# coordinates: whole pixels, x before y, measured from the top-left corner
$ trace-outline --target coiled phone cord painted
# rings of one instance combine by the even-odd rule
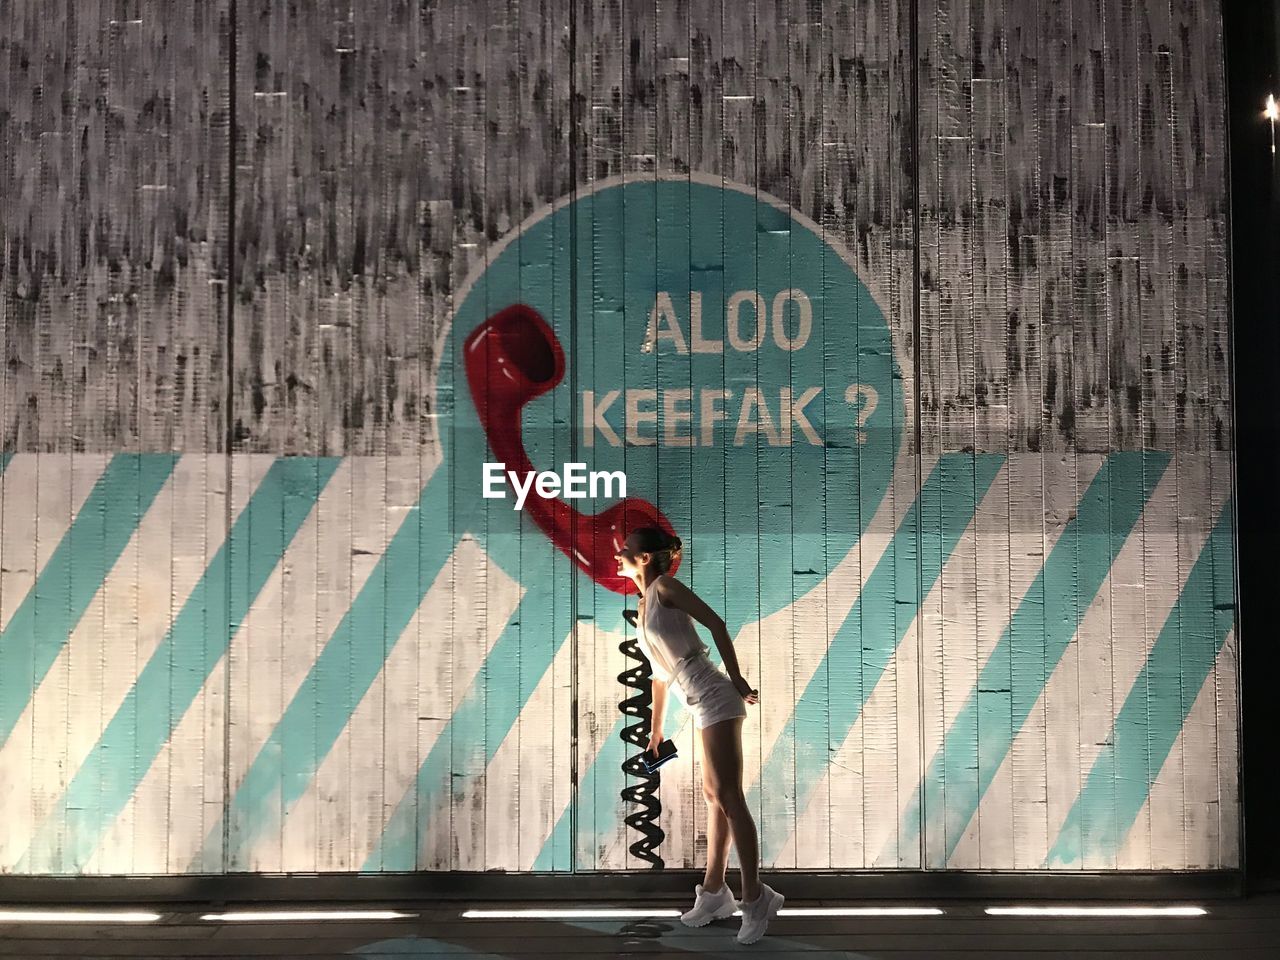
[[[657,821],[661,811],[661,803],[657,793],[659,777],[646,771],[640,760],[648,743],[652,718],[651,709],[652,704],[649,667],[634,637],[627,637],[619,646],[620,651],[636,665],[618,675],[619,682],[637,692],[619,703],[620,712],[636,718],[636,722],[624,727],[621,733],[624,742],[637,746],[640,751],[627,757],[622,764],[624,774],[636,780],[627,783],[620,793],[623,800],[639,806],[625,817],[626,825],[642,835],[628,847],[632,855],[651,864],[653,869],[663,869],[664,863],[657,850],[665,835]]]

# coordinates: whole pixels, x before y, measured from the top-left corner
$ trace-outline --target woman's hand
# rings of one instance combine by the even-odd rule
[[[748,704],[756,705],[759,700],[759,694],[758,690],[752,688],[742,675],[738,675],[731,678],[735,688]]]
[[[652,730],[645,752],[656,757],[658,748],[665,738],[661,729]]]

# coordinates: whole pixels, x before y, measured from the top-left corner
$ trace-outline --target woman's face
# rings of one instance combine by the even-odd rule
[[[645,566],[650,560],[652,553],[638,551],[635,536],[628,536],[622,548],[615,555],[618,565],[618,576],[632,577],[642,573]]]

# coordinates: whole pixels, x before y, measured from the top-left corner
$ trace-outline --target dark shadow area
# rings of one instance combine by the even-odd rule
[[[1280,697],[1275,696],[1274,679],[1280,672],[1280,650],[1273,631],[1280,616],[1280,591],[1276,587],[1275,546],[1280,536],[1280,514],[1276,510],[1275,493],[1280,456],[1280,424],[1274,387],[1280,366],[1280,310],[1277,305],[1277,229],[1280,224],[1277,183],[1280,156],[1272,152],[1272,128],[1262,113],[1267,93],[1279,94],[1277,48],[1280,5],[1273,0],[1223,0],[1230,143],[1231,258],[1238,513],[1239,642],[1241,651],[1243,802],[1245,862],[1248,890],[1280,889],[1280,822],[1273,814],[1280,801],[1280,766],[1275,759],[1276,735],[1280,728]]]

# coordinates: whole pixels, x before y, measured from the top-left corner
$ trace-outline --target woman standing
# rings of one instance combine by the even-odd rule
[[[680,918],[686,925],[698,927],[741,910],[743,920],[736,940],[750,944],[760,939],[785,898],[758,879],[759,856],[757,831],[742,789],[742,726],[747,704],[757,704],[759,695],[742,676],[725,622],[688,587],[667,573],[682,549],[681,539],[655,526],[634,529],[616,555],[619,575],[631,577],[639,589],[639,645],[652,667],[652,731],[646,752],[655,753],[664,739],[662,726],[669,686],[693,716],[702,737],[705,757],[703,790],[708,809],[708,859],[703,882],[695,887],[695,905]],[[743,898],[736,903],[725,881],[730,841],[738,850]],[[711,632],[728,674],[711,662],[708,649],[695,631],[695,619]]]

